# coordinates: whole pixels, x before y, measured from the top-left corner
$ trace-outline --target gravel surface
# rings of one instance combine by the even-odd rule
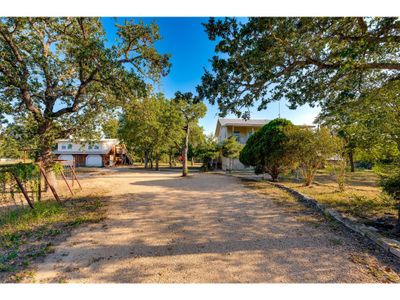
[[[107,220],[76,229],[68,239],[54,247],[56,251],[37,265],[34,278],[34,282],[75,282],[86,283],[109,282],[121,283],[128,282],[173,282],[178,283],[215,282],[383,282],[381,270],[389,271],[393,281],[398,279],[398,264],[350,234],[318,217],[311,211],[299,205],[285,206],[276,201],[276,196],[249,187],[238,179],[220,175],[197,173],[183,179],[177,171],[151,171],[127,169],[113,169],[83,177],[82,183],[86,191],[104,191],[104,198],[107,208]]]

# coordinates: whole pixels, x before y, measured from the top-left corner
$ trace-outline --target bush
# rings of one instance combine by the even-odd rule
[[[317,171],[328,159],[343,152],[343,141],[338,137],[332,135],[328,129],[323,127],[313,130],[306,128],[293,127],[286,130],[286,135],[288,139],[288,151],[294,158],[300,168],[302,175],[305,180],[305,185],[308,186],[312,185]],[[344,187],[344,175],[345,165],[341,165],[340,180],[338,180],[339,186],[342,190]],[[343,164],[344,162],[342,154],[339,158]]]
[[[231,171],[233,167],[232,164],[234,159],[238,158],[241,151],[243,147],[235,138],[236,137],[231,136],[223,141],[221,149],[222,151],[222,155],[227,158],[229,158],[229,165],[230,163],[229,170]]]
[[[398,218],[397,223],[394,230],[397,234],[400,234],[400,172],[396,172],[395,174],[388,176],[383,176],[381,179],[380,184],[382,187],[384,192],[386,193],[395,199],[398,203],[397,202],[398,212]]]
[[[281,173],[292,169],[295,163],[294,157],[287,149],[286,144],[288,139],[285,133],[285,129],[288,127],[292,127],[294,125],[288,120],[279,118],[269,122],[265,125],[257,132],[250,137],[240,154],[239,159],[244,165],[255,167],[255,172],[258,174],[267,173],[271,176],[273,181],[277,180],[279,175]]]

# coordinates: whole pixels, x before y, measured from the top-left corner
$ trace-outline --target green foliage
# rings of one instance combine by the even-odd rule
[[[353,150],[357,159],[374,163],[384,162],[393,162],[399,158],[400,140],[400,132],[398,127],[400,111],[400,82],[390,82],[379,88],[371,89],[370,93],[363,95],[357,99],[350,100],[344,103],[335,102],[330,105],[324,106],[319,119],[321,123],[328,126],[339,135],[343,137],[346,142],[346,147],[347,151]]]
[[[17,176],[24,186],[29,186],[33,193],[37,194],[39,186],[39,168],[36,164],[30,163],[27,164],[19,163],[17,164],[0,166],[0,202],[4,201],[3,205],[4,204],[12,199],[15,201],[15,193],[19,193],[21,192],[15,180],[14,175]],[[10,199],[8,198],[8,194],[12,198]]]
[[[102,123],[102,130],[105,138],[117,138],[118,136],[119,122],[117,119],[111,118]]]
[[[337,155],[339,160],[344,158],[340,155],[343,153],[343,142],[339,137],[332,135],[328,128],[322,127],[315,130],[307,128],[294,127],[286,129],[286,135],[288,139],[287,147],[288,147],[290,154],[297,163],[305,180],[305,184],[308,186],[312,184],[316,173],[326,160],[336,155]]]
[[[280,173],[288,171],[292,169],[295,163],[294,157],[287,147],[288,138],[287,137],[285,131],[288,127],[292,127],[293,125],[289,120],[277,118],[271,121],[265,125],[258,131],[249,138],[239,157],[240,161],[245,165],[254,166],[256,173],[268,173],[274,181],[277,180]]]
[[[62,163],[58,162],[57,162],[53,164],[52,169],[54,171],[55,175],[59,175],[63,172],[64,168],[64,165]]]
[[[122,25],[117,24],[116,43],[110,47],[106,41],[106,34],[99,18],[30,18],[0,18],[0,91],[0,112],[2,116],[7,115],[24,120],[29,142],[33,140],[38,148],[37,158],[46,162],[50,159],[50,150],[57,138],[68,138],[71,134],[76,138],[91,137],[104,113],[125,105],[131,100],[146,94],[146,79],[150,78],[157,82],[161,76],[166,75],[169,69],[168,55],[162,55],[157,52],[154,45],[160,38],[156,24],[146,24],[129,20]]]
[[[241,150],[242,150],[243,146],[237,141],[235,137],[231,136],[223,141],[221,146],[222,154],[225,157],[233,159],[238,158]]]
[[[49,241],[56,236],[69,230],[76,226],[84,223],[100,221],[104,216],[104,211],[102,208],[102,203],[96,198],[74,199],[69,202],[59,203],[51,201],[36,202],[34,210],[27,208],[22,208],[6,212],[0,215],[0,272],[8,272],[10,276],[15,272],[24,268],[29,265],[35,258],[44,256],[53,250]]]
[[[207,170],[208,169],[212,168],[212,164],[211,166],[212,161],[218,158],[220,152],[220,148],[217,142],[215,137],[211,134],[211,135],[206,136],[203,142],[196,148],[195,155],[198,158],[203,161],[203,168],[204,166]]]
[[[222,155],[227,158],[229,159],[230,163],[229,171],[233,169],[232,162],[233,164],[233,159],[239,158],[240,152],[243,148],[243,145],[242,145],[237,141],[235,137],[231,136],[223,141],[221,147]]]
[[[258,132],[254,132],[248,139],[245,145],[241,151],[239,155],[239,160],[246,166],[252,166],[256,167],[256,174],[263,173],[263,172],[262,168],[258,167],[259,166],[263,165],[262,159],[257,151],[256,145],[258,144],[261,137],[261,136]]]
[[[153,152],[161,153],[169,151],[171,147],[175,147],[176,144],[180,144],[184,135],[182,129],[184,125],[184,121],[178,109],[173,101],[168,100],[161,94],[157,94],[145,98],[139,99],[133,104],[125,109],[121,117],[118,135],[122,141],[124,141],[128,149],[136,153],[141,157],[146,153],[149,155]]]
[[[380,182],[384,192],[391,196],[395,199],[399,201],[400,201],[400,172],[396,172],[395,174],[387,177],[383,177]]]
[[[397,201],[398,216],[397,223],[394,229],[394,233],[400,234],[400,172],[398,169],[395,173],[389,176],[381,177],[380,184],[382,187],[384,192],[390,196]]]
[[[197,88],[200,98],[208,99],[213,104],[217,102],[222,114],[233,113],[247,117],[248,113],[242,114],[242,107],[248,108],[261,99],[258,109],[265,109],[269,103],[285,97],[293,107],[307,103],[333,106],[334,102],[348,102],[369,92],[371,88],[382,86],[388,82],[399,82],[400,63],[398,54],[400,50],[400,37],[399,28],[400,22],[399,18],[363,17],[305,17],[254,17],[241,24],[236,18],[226,18],[222,21],[211,18],[205,26],[209,39],[216,42],[215,55],[212,59],[212,71],[206,71],[202,78],[202,84]]]

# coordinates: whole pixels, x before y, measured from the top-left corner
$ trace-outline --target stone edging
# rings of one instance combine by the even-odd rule
[[[331,217],[343,225],[348,229],[370,240],[379,247],[395,256],[400,261],[400,242],[396,240],[387,238],[378,233],[375,228],[366,226],[366,225],[357,223],[349,218],[345,217],[339,212],[320,203],[313,198],[303,194],[297,191],[282,184],[267,181],[263,181],[285,191],[289,193],[293,196],[298,200],[312,207],[326,215]],[[238,178],[245,179],[252,181],[261,181],[261,180],[228,174],[226,175]]]

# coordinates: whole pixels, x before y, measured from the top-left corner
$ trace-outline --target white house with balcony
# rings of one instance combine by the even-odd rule
[[[90,143],[84,140],[77,142],[75,142],[69,139],[61,139],[57,141],[57,148],[52,152],[61,160],[65,160],[64,164],[71,164],[77,166],[88,166],[92,167],[113,166],[119,156],[123,152],[117,139],[102,139],[97,142]]]
[[[216,125],[215,134],[219,143],[226,139],[232,136],[236,137],[237,141],[242,144],[245,144],[250,136],[252,134],[259,129],[269,122],[269,120],[263,119],[252,119],[248,120],[238,119],[233,119],[219,118]],[[220,160],[221,166],[223,170],[226,170],[229,165],[229,159],[224,157],[221,154]],[[235,170],[245,169],[245,167],[238,159],[234,159],[232,166]]]

